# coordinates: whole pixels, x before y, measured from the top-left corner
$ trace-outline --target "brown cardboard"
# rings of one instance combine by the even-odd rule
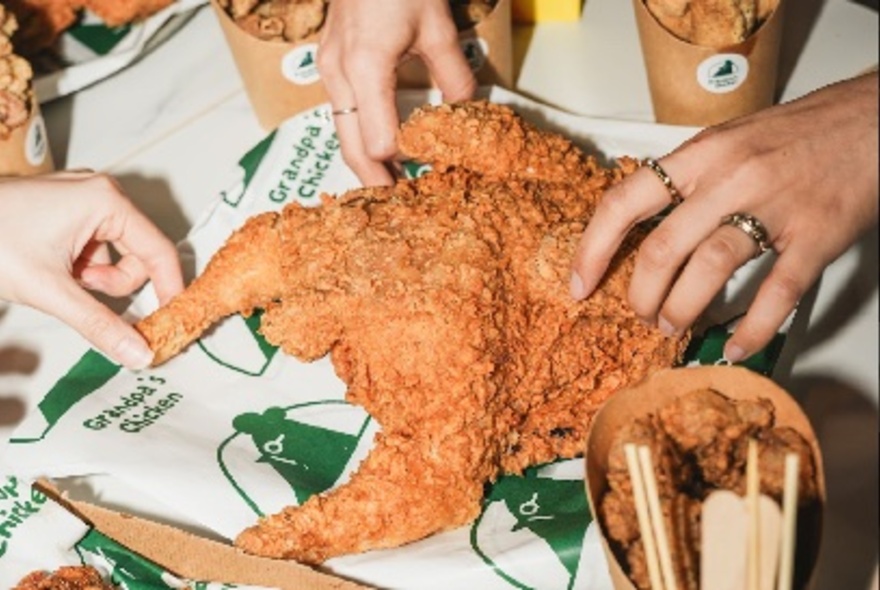
[[[267,130],[272,130],[289,117],[329,101],[314,64],[305,68],[296,67],[303,59],[313,59],[317,49],[318,34],[314,34],[297,43],[261,40],[243,31],[216,0],[210,0],[243,82],[245,90],[261,126]],[[481,85],[491,84],[511,87],[513,77],[513,60],[510,0],[499,0],[494,10],[473,29],[462,31],[459,36],[462,44],[480,65],[474,74]],[[417,59],[409,59],[397,69],[400,88],[427,88],[433,86],[423,63]],[[480,47],[483,54],[473,50]]]
[[[54,163],[49,147],[45,124],[40,111],[38,102],[34,100],[34,106],[27,122],[13,130],[7,139],[0,141],[0,176],[26,176],[54,171]]]
[[[639,35],[656,122],[680,125],[709,126],[771,106],[775,102],[778,62],[783,28],[785,0],[780,0],[776,9],[756,31],[740,44],[720,48],[704,47],[681,40],[664,28],[652,15],[643,0],[633,0]],[[701,85],[698,78],[707,79],[701,70],[713,71],[722,66],[731,56],[743,62],[733,65],[740,73],[715,78],[716,84]],[[714,88],[725,92],[711,92],[707,87]],[[744,67],[748,72],[742,81]]]
[[[193,580],[220,583],[263,586],[283,590],[370,590],[368,587],[325,573],[296,562],[263,558],[246,554],[229,545],[202,538],[165,524],[113,511],[90,503],[65,499],[48,482],[40,482],[36,486],[100,532],[179,577]]]
[[[246,92],[260,124],[265,130],[273,130],[288,117],[328,101],[328,96],[317,76],[317,69],[307,75],[296,76],[293,71],[296,58],[301,54],[303,59],[307,59],[309,50],[317,48],[318,35],[314,34],[297,43],[261,40],[242,30],[216,0],[210,0],[219,21],[240,75]]]
[[[793,427],[807,440],[811,447],[815,463],[820,504],[824,508],[826,493],[822,457],[816,436],[808,419],[794,399],[773,381],[750,370],[741,367],[705,366],[670,369],[659,371],[633,387],[619,392],[609,399],[596,415],[588,438],[586,456],[586,475],[587,495],[591,513],[597,516],[598,502],[607,488],[606,476],[609,451],[617,431],[637,417],[656,412],[676,397],[698,389],[711,388],[734,400],[765,398],[775,407],[775,425]],[[626,575],[606,540],[602,524],[597,517],[611,578],[616,590],[635,590],[635,586]],[[812,576],[818,552],[818,542],[815,542],[811,557],[809,575]],[[821,530],[821,519],[815,524]]]

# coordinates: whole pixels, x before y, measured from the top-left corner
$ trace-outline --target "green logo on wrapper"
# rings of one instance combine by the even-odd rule
[[[290,494],[292,490],[296,503],[301,504],[314,494],[322,492],[333,487],[348,470],[349,465],[355,462],[355,454],[364,454],[371,443],[371,437],[364,436],[372,420],[362,409],[340,400],[330,400],[304,404],[287,408],[269,408],[261,413],[245,413],[233,419],[233,428],[237,431],[220,446],[218,457],[221,469],[242,498],[256,514],[262,515],[276,511],[291,502]],[[275,478],[277,486],[267,486],[266,481]],[[287,492],[276,494],[266,490],[273,488]],[[273,496],[259,496],[267,493]]]
[[[726,343],[742,316],[738,316],[723,324],[713,325],[704,330],[702,334],[694,335],[684,355],[687,365],[720,365],[729,364],[723,355],[723,350]],[[786,338],[785,333],[777,333],[766,347],[738,364],[766,376],[770,375],[781,354]]]
[[[259,332],[260,320],[263,311],[259,311],[246,318],[238,314],[227,318],[212,331],[209,336],[202,338],[198,341],[198,347],[217,364],[233,371],[252,376],[260,376],[265,372],[277,352],[278,348],[268,343]]]
[[[42,440],[70,409],[80,401],[102,387],[119,372],[121,367],[111,362],[94,350],[89,350],[80,359],[52,388],[38,404],[37,409],[39,413],[21,427],[36,429],[29,434],[20,429],[10,442],[14,444],[33,443]],[[42,421],[37,420],[37,416],[42,417]]]
[[[471,542],[474,549],[503,578],[516,587],[566,590],[574,587],[582,552],[584,537],[591,518],[587,503],[582,471],[571,478],[551,477],[550,473],[555,466],[566,468],[580,465],[580,459],[527,470],[522,477],[508,476],[500,479],[493,487],[485,502],[484,511],[471,528]],[[515,548],[527,545],[532,558],[527,561],[518,558]],[[541,563],[541,568],[535,568],[528,563],[533,560]]]

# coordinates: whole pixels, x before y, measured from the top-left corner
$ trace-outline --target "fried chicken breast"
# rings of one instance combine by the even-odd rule
[[[371,452],[346,484],[263,519],[240,534],[235,544],[253,554],[317,563],[334,556],[407,543],[472,521],[480,511],[485,483],[528,466],[581,455],[592,416],[613,392],[679,360],[688,337],[668,338],[639,320],[626,305],[626,291],[640,234],[631,235],[598,291],[586,301],[575,301],[569,294],[570,262],[579,237],[604,191],[635,166],[627,160],[620,169],[604,169],[565,139],[530,126],[509,108],[482,101],[419,109],[401,129],[399,144],[406,154],[433,167],[427,175],[392,186],[356,189],[313,209],[296,205],[254,217],[233,235],[184,293],[137,324],[161,363],[181,351],[213,323],[227,315],[263,309],[261,331],[268,341],[306,362],[330,354],[338,375],[347,385],[347,400],[364,408],[383,426]]]

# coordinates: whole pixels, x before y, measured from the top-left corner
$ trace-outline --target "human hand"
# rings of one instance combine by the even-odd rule
[[[388,185],[393,179],[384,163],[397,154],[396,135],[399,121],[395,98],[396,69],[402,57],[410,55],[422,58],[446,102],[471,98],[476,88],[476,81],[460,47],[457,32],[447,0],[333,0],[329,4],[317,58],[319,70],[334,111],[344,111],[334,117],[344,159],[365,185]]]
[[[114,296],[129,295],[151,278],[160,302],[165,302],[184,287],[176,247],[126,197],[113,179],[103,174],[70,171],[32,177],[1,178],[0,186],[0,299],[27,305],[57,317],[81,333],[85,338],[115,361],[133,370],[149,366],[153,355],[146,343],[134,328],[93,297],[86,289]],[[111,259],[110,245],[120,257],[115,263]]]
[[[766,345],[825,267],[845,251],[863,232],[878,221],[878,78],[876,73],[826,87],[798,100],[705,130],[660,161],[684,199],[645,239],[638,253],[629,290],[629,301],[634,312],[669,335],[679,333],[691,326],[736,270],[756,254],[756,242],[739,228],[718,224],[723,217],[741,211],[762,221],[776,257],[746,314],[727,343],[723,354],[730,363],[745,359]],[[580,240],[573,263],[572,294],[578,300],[591,294],[598,284],[626,233],[636,224],[655,215],[670,204],[670,194],[652,170],[644,166],[606,194]]]

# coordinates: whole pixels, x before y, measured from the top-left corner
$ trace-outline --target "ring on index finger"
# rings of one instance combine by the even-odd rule
[[[333,110],[330,112],[334,116],[339,116],[351,114],[356,113],[358,109],[355,105],[354,107],[350,107]]]
[[[655,159],[647,158],[641,161],[641,165],[645,166],[652,170],[665,187],[670,195],[672,208],[673,207],[677,206],[684,200],[681,194],[674,184],[671,178]]]

